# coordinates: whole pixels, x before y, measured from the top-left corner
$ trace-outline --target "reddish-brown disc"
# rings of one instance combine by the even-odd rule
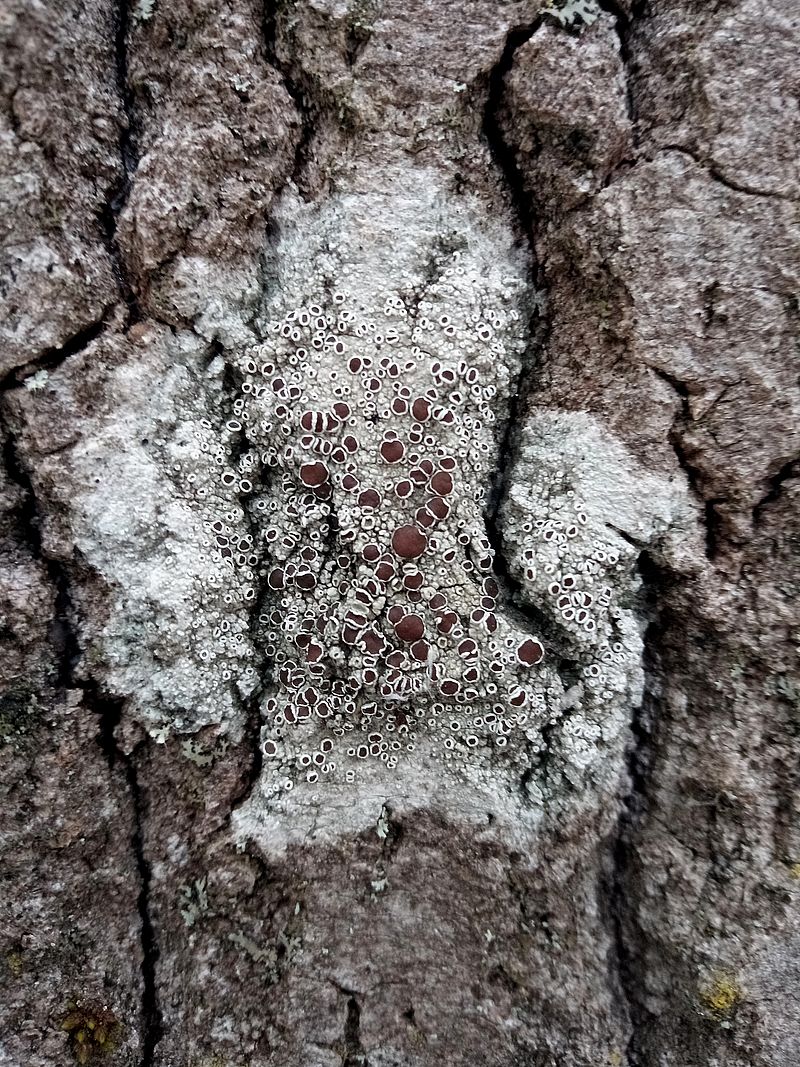
[[[313,488],[323,485],[328,480],[328,471],[326,465],[320,462],[303,464],[300,469],[300,479],[304,485]]]
[[[452,492],[453,486],[453,480],[451,475],[446,471],[439,471],[431,477],[430,485],[431,489],[437,494],[441,496],[447,496]]]
[[[413,417],[419,422],[427,421],[430,413],[430,402],[423,398],[418,398],[413,401],[411,409]]]
[[[426,504],[427,509],[434,515],[437,520],[443,520],[449,514],[450,508],[449,504],[440,496],[430,497]]]
[[[415,559],[422,555],[427,546],[427,538],[416,526],[406,525],[397,528],[394,532],[392,538],[392,547],[397,555],[404,559]]]
[[[385,644],[385,640],[381,634],[373,628],[369,628],[364,635],[364,643],[367,650],[370,654],[378,654],[383,651]]]
[[[275,568],[270,573],[268,577],[268,586],[273,589],[283,589],[285,586],[285,575],[282,568]]]
[[[395,632],[398,638],[403,641],[412,642],[419,640],[422,636],[424,632],[424,623],[421,617],[417,615],[410,614],[406,615],[395,624]]]
[[[534,639],[527,639],[520,644],[517,650],[517,657],[522,665],[531,666],[540,662],[544,655],[544,649],[540,642]]]
[[[358,502],[361,507],[376,508],[380,505],[381,499],[380,495],[375,489],[366,489],[358,496]]]
[[[405,450],[404,446],[401,441],[393,440],[383,442],[380,447],[380,452],[383,459],[388,463],[395,463],[400,461],[403,457]]]

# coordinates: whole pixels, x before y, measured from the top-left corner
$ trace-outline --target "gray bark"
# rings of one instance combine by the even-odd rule
[[[4,445],[0,482],[0,1065],[38,1067],[76,1062],[145,1067],[794,1067],[800,1060],[798,545],[798,53],[800,4],[697,0],[403,0],[64,0],[8,0],[0,17],[4,61],[0,73],[0,412]]]

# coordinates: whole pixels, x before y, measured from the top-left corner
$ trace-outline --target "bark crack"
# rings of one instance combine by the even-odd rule
[[[361,1039],[360,1026],[361,1009],[356,997],[351,995],[348,1000],[344,1025],[342,1062],[342,1067],[370,1067]]]
[[[668,372],[649,363],[648,368],[672,389],[681,400],[681,411],[675,418],[668,435],[668,439],[681,469],[685,474],[690,489],[702,506],[706,534],[705,541],[706,558],[710,561],[716,559],[720,552],[722,533],[722,521],[716,509],[721,500],[706,497],[702,490],[703,471],[690,462],[680,429],[689,425],[693,420],[689,404],[690,390],[686,384]]]
[[[252,755],[252,762],[243,784],[240,796],[232,802],[231,809],[246,800],[260,777],[263,759],[260,741],[261,714],[260,705],[266,671],[266,661],[263,655],[257,667],[259,683],[250,694],[243,696],[233,682],[231,690],[235,701],[239,704],[246,722],[245,732],[249,742],[247,749]],[[258,632],[258,618],[263,609],[265,600],[268,595],[264,572],[264,547],[259,538],[259,529],[250,509],[249,501],[256,491],[255,487],[251,493],[238,493],[245,523],[253,541],[253,550],[259,557],[254,569],[257,576],[256,594],[247,613],[247,623],[248,635],[255,651],[259,648]],[[241,381],[233,365],[226,361],[223,344],[217,341],[212,344],[212,358],[219,356],[225,361],[223,380],[223,399],[221,416],[223,420],[237,418],[234,408],[235,398],[241,394]],[[235,466],[239,458],[251,448],[252,444],[247,437],[246,424],[242,421],[242,429],[232,443],[231,463]]]
[[[540,220],[536,213],[513,147],[506,139],[503,114],[506,77],[512,68],[517,51],[533,37],[543,23],[543,17],[539,16],[529,24],[512,28],[508,33],[499,59],[489,74],[487,98],[482,127],[492,158],[506,185],[521,233],[528,246],[531,265],[531,286],[534,298],[529,324],[529,339],[510,401],[508,417],[499,435],[497,463],[484,516],[486,534],[494,553],[493,572],[503,592],[506,610],[517,617],[521,625],[541,634],[548,646],[548,652],[562,678],[569,679],[576,664],[564,644],[564,637],[549,618],[526,598],[521,585],[511,573],[505,551],[501,520],[502,507],[509,489],[509,476],[514,466],[520,443],[520,426],[530,406],[537,380],[536,370],[540,367],[552,327],[552,310],[547,298],[548,287],[544,263],[537,250]],[[520,777],[519,787],[523,797],[527,797],[527,786],[536,768],[547,782],[555,724],[542,732],[543,747],[534,766],[533,761]]]
[[[540,16],[528,24],[514,27],[508,31],[500,57],[489,73],[487,100],[484,110],[482,128],[494,162],[504,180],[512,201],[513,209],[525,238],[529,244],[536,274],[539,269],[535,250],[536,220],[526,188],[524,177],[519,167],[514,148],[506,139],[502,121],[506,77],[512,69],[517,51],[531,40],[544,21]]]
[[[103,308],[99,317],[93,322],[83,327],[67,339],[62,345],[45,350],[40,356],[21,367],[12,368],[0,382],[0,393],[21,384],[34,373],[40,370],[53,370],[66,360],[81,353],[100,336],[104,334],[109,325],[108,318],[113,309],[113,304]]]
[[[791,203],[796,203],[797,199],[785,193],[760,189],[737,181],[725,175],[715,161],[699,152],[683,145],[677,144],[668,144],[660,147],[659,153],[672,152],[686,156],[702,169],[715,181],[730,191],[740,194],[766,199],[776,199]]]
[[[753,521],[756,525],[760,520],[765,509],[778,500],[782,494],[785,483],[800,476],[800,456],[794,456],[777,471],[769,480],[769,489],[753,508]]]
[[[546,286],[543,269],[536,250],[536,219],[514,148],[506,139],[502,118],[506,77],[512,68],[517,51],[532,38],[543,23],[539,17],[532,22],[509,30],[499,59],[489,74],[487,98],[483,116],[483,132],[493,160],[506,186],[521,233],[529,248],[532,276],[531,280],[535,298],[529,325],[530,338],[510,401],[508,415],[498,443],[498,461],[494,471],[485,518],[486,531],[495,555],[495,574],[508,586],[514,586],[505,557],[499,517],[508,488],[508,475],[513,465],[519,443],[519,425],[533,387],[533,373],[550,331],[550,316],[545,297]],[[516,606],[518,586],[507,590],[507,600]]]
[[[155,1048],[162,1035],[162,1018],[158,1003],[155,970],[159,953],[150,913],[149,896],[151,873],[144,851],[144,804],[133,756],[123,752],[116,740],[115,731],[120,722],[124,700],[102,695],[94,681],[82,682],[75,677],[80,654],[80,642],[75,620],[76,614],[71,595],[68,568],[64,561],[49,555],[44,549],[42,541],[42,515],[30,474],[19,456],[15,436],[4,424],[5,436],[3,457],[8,476],[25,494],[19,513],[19,527],[33,555],[46,569],[55,593],[55,608],[49,635],[55,663],[53,684],[64,696],[68,690],[80,690],[85,707],[96,714],[98,722],[97,742],[107,759],[110,772],[114,774],[118,760],[122,769],[132,810],[133,824],[131,847],[139,880],[137,904],[140,921],[143,1026],[141,1067],[152,1067]]]
[[[278,15],[279,5],[276,0],[266,0],[263,17],[263,31],[264,47],[267,59],[280,76],[286,90],[293,102],[300,118],[301,133],[295,149],[295,158],[289,179],[300,189],[302,176],[310,157],[310,147],[315,128],[315,110],[311,104],[309,92],[293,74],[288,65],[279,55],[279,38]]]
[[[128,42],[130,27],[130,12],[128,0],[118,0],[113,14],[114,24],[114,54],[116,87],[122,113],[119,138],[120,178],[112,187],[100,216],[106,247],[119,290],[128,309],[128,326],[140,321],[144,316],[118,238],[119,218],[129,199],[139,159],[136,143],[136,131],[135,98],[129,82],[128,59]]]
[[[74,687],[73,675],[79,652],[77,636],[73,624],[73,611],[69,590],[69,582],[64,564],[44,551],[42,540],[42,517],[30,475],[19,454],[15,436],[3,421],[4,440],[3,455],[4,465],[9,478],[23,492],[23,499],[18,514],[19,530],[32,555],[45,569],[54,594],[55,607],[48,634],[54,661],[52,684],[63,692]]]
[[[644,587],[650,593],[650,616],[644,637],[643,665],[646,681],[645,698],[633,710],[629,725],[630,737],[625,756],[626,791],[622,798],[616,829],[612,838],[609,853],[610,870],[604,888],[613,948],[612,981],[616,982],[625,1001],[630,1029],[625,1055],[627,1067],[645,1067],[648,1062],[642,1039],[649,1022],[649,1015],[641,996],[645,973],[640,951],[643,935],[635,913],[637,848],[636,834],[648,811],[651,774],[655,751],[654,740],[654,725],[657,720],[657,691],[653,683],[659,674],[658,650],[663,639],[664,625],[657,610],[658,591],[665,586],[666,575],[660,571],[647,552],[642,552],[636,564]]]
[[[633,4],[630,16],[617,0],[597,0],[600,9],[613,17],[618,41],[618,50],[625,81],[626,109],[631,131],[631,138],[634,151],[638,148],[637,109],[634,86],[634,61],[631,40],[634,23],[637,16],[643,14],[643,4]]]
[[[151,867],[145,855],[144,830],[146,815],[146,803],[139,781],[135,755],[144,745],[139,745],[129,754],[122,749],[117,740],[116,731],[121,721],[125,700],[102,694],[94,682],[81,685],[86,705],[96,713],[99,724],[97,741],[107,760],[110,772],[114,773],[119,762],[127,788],[133,816],[133,828],[131,844],[140,886],[137,902],[140,923],[142,993],[142,1049],[140,1067],[153,1067],[155,1050],[163,1035],[163,1019],[159,1004],[156,975],[156,968],[160,953],[150,911]]]

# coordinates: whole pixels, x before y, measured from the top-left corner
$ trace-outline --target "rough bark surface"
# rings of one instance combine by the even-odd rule
[[[0,356],[3,462],[0,471],[0,1065],[107,1064],[111,1067],[795,1067],[800,1060],[800,685],[796,641],[800,587],[800,447],[797,0],[466,0],[225,0],[8,0],[0,14]]]

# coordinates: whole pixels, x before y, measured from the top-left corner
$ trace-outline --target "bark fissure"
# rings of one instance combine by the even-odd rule
[[[630,123],[632,144],[635,150],[638,146],[637,109],[634,84],[635,80],[633,51],[631,41],[635,17],[642,13],[641,7],[633,6],[630,16],[616,0],[598,0],[598,6],[605,12],[613,17],[618,44],[619,55],[624,77],[627,116]]]
[[[690,391],[686,384],[662,369],[649,365],[651,371],[669,386],[681,400],[681,412],[675,417],[667,438],[681,469],[685,475],[690,489],[701,505],[705,536],[706,557],[711,562],[718,556],[721,546],[722,522],[715,508],[722,500],[707,498],[702,489],[703,471],[690,461],[681,432],[681,428],[689,425],[693,420],[689,404]]]
[[[257,667],[257,673],[260,683],[249,695],[242,695],[234,682],[231,686],[231,693],[241,709],[245,720],[245,732],[252,761],[239,795],[232,804],[232,810],[240,803],[246,800],[260,777],[263,759],[260,742],[261,712],[260,707],[266,676],[266,662],[263,657]],[[247,613],[247,630],[253,648],[258,651],[259,645],[257,626],[259,616],[269,595],[264,575],[264,546],[260,543],[259,528],[249,508],[249,502],[256,490],[249,494],[240,493],[239,498],[246,526],[253,541],[253,549],[259,557],[255,569],[257,577],[256,594]],[[222,419],[235,418],[234,404],[236,397],[241,395],[241,383],[237,372],[231,364],[226,361],[223,379],[223,394]],[[234,466],[240,456],[253,447],[246,434],[246,424],[242,423],[242,429],[233,442],[231,459]],[[224,361],[225,353],[222,344],[216,341],[212,346],[212,359],[221,356]]]
[[[500,436],[497,464],[484,517],[486,534],[494,553],[494,573],[503,592],[506,610],[524,628],[540,634],[546,643],[548,655],[569,689],[576,661],[565,641],[565,635],[548,616],[526,598],[521,583],[511,574],[503,540],[501,513],[509,487],[509,475],[515,464],[520,442],[520,428],[532,406],[537,383],[537,371],[542,363],[552,328],[552,308],[548,299],[548,285],[544,263],[537,246],[541,221],[519,165],[514,147],[507,140],[502,119],[506,78],[513,67],[515,55],[537,32],[544,20],[540,17],[528,25],[512,28],[507,35],[501,56],[490,73],[482,128],[494,162],[503,177],[521,233],[528,246],[531,264],[531,286],[534,304],[529,323],[529,340],[510,401],[508,416]],[[542,748],[535,760],[527,745],[531,766],[521,774],[519,785],[521,795],[527,799],[527,785],[534,773],[534,763],[543,780],[547,783],[554,740],[563,716],[541,730]]]
[[[794,456],[777,471],[769,480],[769,489],[753,508],[753,518],[754,524],[759,522],[765,509],[781,497],[785,483],[800,476],[800,456]]]
[[[76,670],[80,655],[80,644],[67,564],[45,552],[42,541],[42,514],[30,475],[19,456],[14,435],[6,427],[3,458],[8,476],[25,494],[19,510],[19,528],[34,557],[44,565],[55,593],[55,606],[49,634],[54,656],[54,685],[64,696],[69,689],[81,692],[84,706],[96,714],[98,723],[97,743],[106,757],[110,772],[115,773],[117,760],[122,768],[132,813],[133,828],[131,847],[139,880],[137,904],[140,923],[143,1034],[140,1067],[152,1067],[154,1050],[162,1033],[162,1025],[156,990],[155,971],[158,949],[149,906],[150,868],[144,853],[144,804],[133,757],[123,752],[116,740],[115,731],[120,721],[124,700],[102,696],[94,682],[76,679]]]
[[[144,316],[118,238],[118,225],[120,216],[128,201],[139,162],[136,140],[136,120],[134,94],[130,87],[128,67],[128,42],[130,26],[130,10],[128,0],[118,0],[114,13],[114,54],[116,87],[122,113],[118,145],[120,164],[120,177],[111,190],[100,216],[106,247],[120,293],[128,309],[128,326],[142,320]]]
[[[0,382],[0,393],[15,387],[40,370],[54,370],[66,360],[81,353],[100,336],[104,334],[109,324],[107,320],[113,309],[113,304],[104,308],[96,320],[82,327],[66,340],[62,345],[45,350],[41,355],[23,366],[13,368]]]
[[[163,1019],[159,1004],[156,970],[160,952],[151,915],[150,890],[152,879],[151,867],[145,855],[144,830],[146,815],[146,802],[140,785],[136,762],[136,756],[142,745],[128,753],[122,749],[116,735],[124,708],[124,699],[103,695],[95,683],[87,683],[82,686],[85,704],[96,713],[99,726],[97,740],[105,756],[112,775],[120,766],[125,781],[133,818],[131,845],[139,881],[137,904],[140,923],[142,994],[141,1004],[142,1020],[142,1047],[140,1067],[153,1067],[155,1050],[163,1035]]]
[[[343,1039],[342,1067],[370,1067],[362,1044],[360,1030],[361,1008],[355,996],[350,996],[347,1002]]]
[[[687,157],[706,172],[712,179],[730,191],[743,195],[766,199],[776,199],[785,201],[789,203],[796,203],[798,199],[778,191],[761,189],[739,182],[723,174],[718,165],[710,158],[684,145],[676,144],[666,144],[659,149],[661,153],[671,152],[683,155]]]
[[[289,178],[299,189],[302,175],[308,161],[310,146],[315,129],[314,110],[309,94],[306,89],[294,75],[287,64],[279,55],[278,0],[267,0],[264,9],[262,26],[265,53],[268,61],[278,73],[300,117],[301,134],[295,149],[294,164]]]
[[[512,68],[517,51],[531,39],[543,23],[540,17],[528,25],[512,28],[508,33],[499,59],[489,74],[487,100],[483,117],[483,132],[496,167],[501,175],[511,200],[517,222],[530,253],[534,306],[529,323],[529,341],[510,401],[508,414],[498,442],[498,458],[485,515],[487,536],[493,549],[495,574],[506,588],[506,602],[538,626],[546,622],[543,617],[520,597],[521,587],[511,576],[505,555],[500,519],[500,514],[508,487],[508,475],[514,464],[519,443],[519,426],[534,387],[534,373],[540,355],[543,351],[551,327],[543,268],[536,250],[536,219],[514,149],[506,139],[501,119],[505,90],[505,80]]]
[[[654,726],[658,719],[658,651],[664,631],[659,605],[668,579],[643,551],[636,565],[646,592],[650,616],[644,637],[643,666],[645,677],[645,693],[642,702],[634,707],[629,725],[630,737],[626,750],[625,769],[627,783],[610,849],[610,876],[604,888],[613,948],[613,977],[624,997],[629,1020],[630,1032],[625,1053],[627,1067],[647,1067],[643,1038],[648,1022],[648,1013],[642,1002],[641,995],[645,974],[640,960],[642,939],[636,915],[636,832],[648,812],[650,776],[655,751]]]
[[[514,148],[506,139],[500,115],[504,103],[505,79],[512,69],[517,51],[531,40],[542,24],[542,17],[528,24],[509,29],[500,57],[489,73],[487,101],[484,109],[482,129],[494,162],[501,174],[512,201],[513,209],[522,233],[530,248],[536,282],[540,284],[544,281],[538,276],[540,269],[535,249],[536,233],[536,219]]]
[[[47,554],[42,541],[42,515],[30,475],[19,454],[15,437],[7,426],[2,426],[4,433],[3,462],[9,478],[24,494],[18,513],[18,529],[33,556],[45,569],[54,594],[54,609],[49,628],[49,640],[53,655],[53,686],[63,692],[75,687],[73,675],[79,652],[79,645],[73,622],[73,611],[66,568],[62,561]]]

